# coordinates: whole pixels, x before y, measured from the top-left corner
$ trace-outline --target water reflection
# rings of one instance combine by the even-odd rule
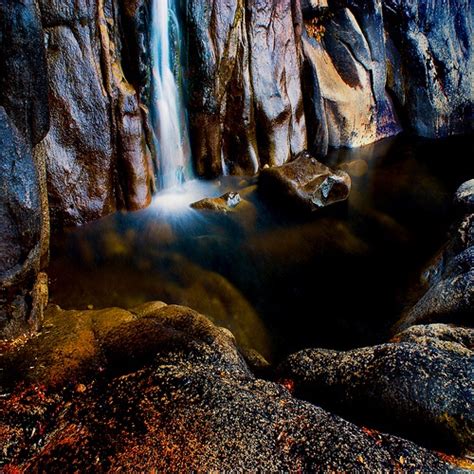
[[[254,179],[226,177],[213,183],[194,181],[158,195],[150,208],[136,213],[119,213],[55,238],[50,271],[52,301],[66,308],[103,307],[113,305],[128,307],[154,299],[190,306],[210,316],[217,324],[228,327],[243,344],[254,346],[268,355],[272,351],[276,356],[306,346],[348,348],[384,340],[392,323],[416,294],[416,275],[444,240],[450,219],[449,211],[453,191],[471,172],[463,156],[464,139],[436,142],[415,141],[400,137],[356,150],[335,151],[328,158],[328,163],[345,168],[353,177],[353,190],[348,202],[312,216],[291,216],[261,200]],[[239,189],[243,201],[230,213],[201,212],[191,209],[189,204],[202,198],[216,196]],[[444,158],[449,151],[449,168]]]

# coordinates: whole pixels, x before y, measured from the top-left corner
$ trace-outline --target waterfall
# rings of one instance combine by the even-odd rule
[[[176,187],[193,176],[186,112],[184,106],[181,55],[182,37],[177,6],[178,0],[153,0],[151,42],[152,76],[152,105],[151,110],[156,139],[158,177],[162,189]]]

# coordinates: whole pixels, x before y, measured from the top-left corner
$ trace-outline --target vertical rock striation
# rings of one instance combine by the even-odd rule
[[[299,15],[297,3],[287,0],[279,2],[237,0],[233,1],[204,1],[188,2],[186,16],[189,39],[190,63],[189,69],[190,83],[190,116],[194,156],[199,174],[215,175],[227,172],[234,173],[255,173],[263,164],[277,165],[286,162],[291,156],[304,150],[306,146],[305,124],[300,76]]]
[[[388,86],[407,115],[407,125],[418,135],[433,138],[472,132],[474,123],[473,108],[474,97],[473,76],[474,53],[473,42],[473,3],[469,0],[430,0],[424,1],[388,0],[383,3],[383,8],[388,49],[387,59],[389,67]]]
[[[46,63],[43,45],[44,40],[37,6],[34,0],[15,1],[1,0],[0,5],[0,336],[12,338],[36,328],[42,313],[42,306],[30,313],[36,302],[35,295],[36,280],[45,286],[44,277],[36,278],[47,257],[49,236],[48,209],[44,163],[34,161],[32,149],[46,134],[49,126],[48,85]]]
[[[136,91],[124,76],[120,61],[121,47],[119,31],[119,5],[112,1],[91,2],[86,0],[72,1],[40,0],[43,24],[45,33],[49,76],[49,90],[51,109],[51,128],[49,134],[36,151],[47,163],[51,215],[54,222],[63,225],[79,224],[101,217],[121,207],[135,209],[146,206],[150,202],[152,185],[152,169],[142,127],[142,115]]]

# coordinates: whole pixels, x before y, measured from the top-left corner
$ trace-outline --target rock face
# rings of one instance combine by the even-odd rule
[[[49,92],[51,108],[51,128],[47,137],[36,150],[37,156],[45,158],[47,165],[51,215],[54,223],[62,225],[80,224],[103,216],[120,207],[135,209],[146,206],[150,202],[152,186],[152,169],[149,152],[146,147],[137,92],[124,76],[120,61],[122,47],[119,37],[119,2],[108,1],[97,5],[87,2],[61,2],[54,0],[40,0],[40,4],[45,34],[49,76]]]
[[[35,289],[44,285],[44,279],[36,276],[47,257],[49,238],[49,225],[44,163],[36,162],[33,157],[32,147],[44,137],[49,128],[49,111],[47,89],[47,70],[43,44],[44,40],[38,8],[35,2],[27,0],[22,2],[0,1],[0,337],[13,338],[36,329],[41,319],[43,300],[35,297]]]
[[[331,1],[328,6],[305,7],[305,30],[302,41],[305,60],[305,78],[304,82],[309,141],[312,151],[321,155],[325,155],[329,146],[338,147],[354,147],[361,146],[398,133],[400,129],[391,101],[385,90],[386,73],[385,60],[385,46],[382,11],[380,2],[373,0],[367,2],[357,1]]]
[[[33,369],[27,369],[32,386],[5,398],[1,408],[1,434],[6,436],[3,453],[7,468],[52,471],[73,465],[74,469],[117,470],[254,470],[276,471],[297,469],[304,471],[341,471],[395,469],[440,471],[452,467],[435,454],[402,439],[360,428],[311,404],[296,399],[281,385],[255,378],[246,365],[230,334],[213,326],[206,318],[187,308],[150,303],[130,311],[116,309],[80,312],[64,321],[64,314],[57,308],[49,309],[46,320],[55,334],[54,340],[46,333],[33,340],[14,354],[13,360],[22,360],[25,368],[31,356],[37,363]],[[62,382],[72,383],[72,391],[58,391],[53,388],[59,374]],[[72,356],[66,359],[68,370],[61,366],[61,351]],[[40,381],[49,385],[41,388],[33,382]],[[68,331],[60,335],[64,322]]]
[[[263,169],[260,175],[260,187],[263,193],[271,196],[275,199],[287,200],[290,204],[294,204],[298,207],[312,211],[322,208],[334,203],[345,200],[349,195],[351,187],[351,178],[345,171],[339,170],[333,171],[306,153],[302,153],[296,160],[278,167]]]
[[[473,400],[470,388],[473,375],[472,331],[447,327],[423,328],[416,327],[396,337],[397,343],[387,344],[344,352],[319,349],[309,349],[290,356],[280,369],[283,376],[294,380],[296,394],[345,415],[354,417],[360,422],[381,427],[393,426],[400,432],[438,447],[447,444],[458,451],[472,452],[474,445],[474,434]]]
[[[5,337],[14,337],[27,329],[29,316],[28,291],[40,267],[41,247],[40,243],[42,220],[39,180],[31,148],[7,114],[4,108],[0,106],[0,334]]]
[[[227,170],[236,174],[254,174],[263,164],[280,165],[306,148],[305,123],[300,78],[300,48],[299,39],[301,20],[298,3],[285,0],[280,2],[248,1],[239,0],[234,2],[212,2],[202,1],[188,2],[186,16],[189,36],[190,66],[190,115],[193,143],[193,151],[198,173],[208,175],[217,175]]]
[[[388,52],[387,56],[389,68],[388,85],[407,116],[408,126],[419,135],[434,138],[472,131],[474,91],[472,85],[474,80],[472,66],[474,60],[472,3],[468,0],[433,0],[429,2],[402,0],[391,0],[383,2],[385,26],[388,37]]]

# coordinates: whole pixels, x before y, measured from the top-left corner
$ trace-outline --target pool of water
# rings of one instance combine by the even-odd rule
[[[391,327],[403,310],[420,296],[418,274],[445,241],[452,215],[451,208],[452,196],[458,185],[473,176],[471,140],[467,137],[432,142],[400,136],[355,150],[335,150],[325,160],[328,165],[345,168],[353,178],[353,189],[347,202],[310,215],[298,215],[280,208],[276,201],[265,199],[258,192],[255,178],[227,177],[215,182],[193,182],[178,190],[158,195],[150,208],[135,213],[118,213],[85,226],[68,230],[53,236],[50,268],[51,302],[66,308],[132,307],[146,301],[155,300],[187,305],[207,315],[219,325],[231,329],[241,344],[256,348],[268,357],[278,359],[289,352],[310,346],[343,349],[381,342],[389,337]],[[206,196],[218,196],[229,190],[241,192],[243,202],[232,212],[225,214],[195,211],[188,204]]]

